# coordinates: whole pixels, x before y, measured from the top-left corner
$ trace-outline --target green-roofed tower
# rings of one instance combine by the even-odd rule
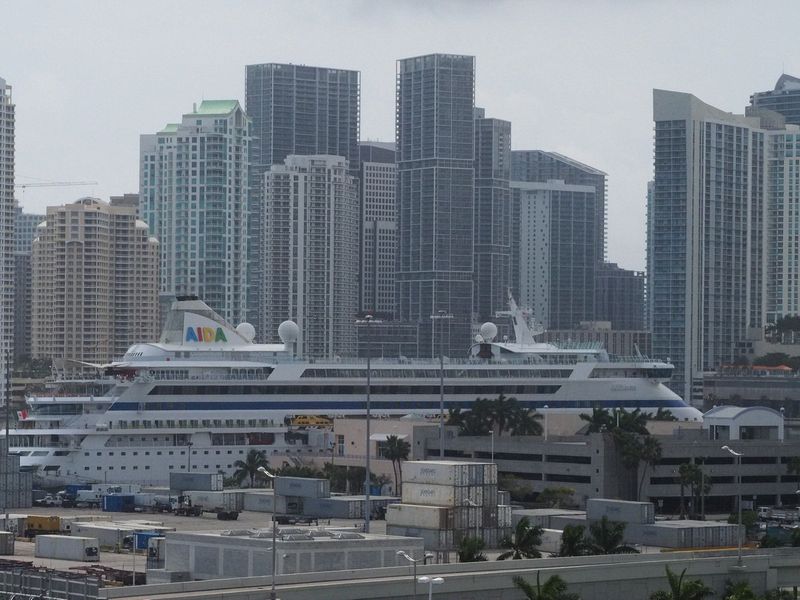
[[[160,290],[162,294],[198,295],[215,310],[234,324],[245,320],[246,301],[247,212],[250,122],[237,100],[204,100],[182,116],[182,123],[169,123],[156,134],[140,136],[140,213],[160,242],[161,275]]]

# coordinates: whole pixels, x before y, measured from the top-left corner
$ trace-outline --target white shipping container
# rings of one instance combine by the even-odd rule
[[[326,498],[330,496],[330,483],[329,479],[293,477],[282,477],[275,478],[275,492],[280,495],[307,498]]]
[[[454,540],[454,530],[440,530],[409,527],[387,526],[387,535],[392,535],[408,537],[416,537],[424,539],[424,546],[425,550],[435,550],[454,549],[455,545]]]
[[[497,512],[497,526],[503,528],[512,526],[512,507],[509,505],[499,505]]]
[[[442,507],[406,504],[388,504],[385,518],[387,526],[410,527],[439,530],[453,528],[453,512],[448,508]]]
[[[244,493],[240,491],[234,491],[230,490],[224,491],[199,491],[194,490],[184,492],[190,498],[193,505],[202,507],[203,509],[211,511],[217,510],[232,511],[242,511],[244,502]]]
[[[655,523],[655,514],[654,505],[649,502],[640,502],[595,498],[591,498],[587,500],[586,507],[587,519],[591,521],[600,520],[605,516],[610,520],[627,523],[650,524]]]
[[[86,562],[99,562],[99,544],[97,538],[54,535],[40,535],[36,537],[35,556],[41,558],[68,560]]]
[[[14,550],[15,534],[12,532],[4,531],[0,531],[0,556],[8,556],[14,554]]]
[[[496,483],[497,479],[496,465],[489,463],[475,463],[455,461],[405,461],[403,465],[403,483],[422,483],[459,486],[472,486]]]
[[[413,483],[404,483],[402,491],[402,503],[407,504],[412,504],[432,506],[445,506],[449,507],[462,506],[469,506],[473,503],[482,507],[484,503],[484,486],[472,486],[474,487]]]

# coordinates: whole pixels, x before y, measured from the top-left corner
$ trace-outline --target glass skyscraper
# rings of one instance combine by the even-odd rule
[[[7,369],[11,368],[6,356],[13,350],[14,332],[14,269],[15,265],[14,250],[14,220],[15,212],[14,193],[15,141],[15,106],[12,101],[12,88],[0,77],[0,283],[0,347],[0,377],[5,378]],[[5,386],[0,383],[0,397],[5,401]]]
[[[170,124],[156,134],[140,136],[140,214],[160,242],[161,272],[160,293],[182,295],[197,295],[227,320],[235,324],[245,320],[246,299],[248,164],[251,123],[236,100],[207,100],[183,117],[181,124]]]
[[[250,214],[248,260],[248,315],[259,334],[269,335],[260,319],[265,298],[260,295],[264,288],[263,278],[270,267],[271,257],[261,244],[265,232],[260,231],[264,175],[273,165],[280,164],[290,155],[327,155],[340,156],[348,161],[348,173],[354,177],[359,175],[360,71],[290,64],[266,63],[246,66],[245,110],[252,121],[252,141],[250,151]]]
[[[782,74],[777,81],[773,90],[755,93],[750,98],[752,107],[767,109],[777,112],[784,116],[787,123],[800,125],[800,78],[786,74]]]
[[[475,192],[474,249],[474,311],[478,322],[495,321],[495,311],[507,310],[507,292],[510,285],[511,267],[511,207],[509,183],[511,164],[511,125],[509,121],[485,117],[484,110],[475,108]]]
[[[471,342],[471,325],[473,316],[474,156],[475,128],[474,107],[475,60],[473,56],[434,54],[399,60],[397,64],[396,140],[398,175],[398,232],[399,258],[397,280],[398,299],[397,306],[400,320],[419,325],[419,355],[435,355],[442,351],[451,356],[464,356]],[[453,319],[437,321],[430,318],[445,310]]]

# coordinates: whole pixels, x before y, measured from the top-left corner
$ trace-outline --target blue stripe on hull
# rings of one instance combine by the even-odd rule
[[[245,402],[230,401],[220,402],[116,402],[108,410],[113,411],[215,411],[248,410],[282,411],[303,410],[331,411],[348,410],[360,411],[365,409],[365,401],[299,400],[301,401],[267,401]],[[528,409],[542,409],[547,405],[551,411],[561,408],[578,409],[605,408],[625,408],[629,409],[642,408],[689,408],[684,402],[678,399],[634,400],[560,400],[556,402],[549,400],[522,400],[519,404]],[[428,409],[439,410],[439,400],[384,401],[371,399],[371,410],[384,410],[403,411]],[[445,407],[467,409],[473,405],[474,401],[445,400]]]

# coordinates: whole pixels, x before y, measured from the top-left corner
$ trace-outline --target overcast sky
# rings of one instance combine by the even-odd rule
[[[17,194],[29,213],[91,194],[100,197],[138,191],[138,142],[140,133],[152,133],[178,119],[201,99],[243,98],[244,65],[262,62],[289,62],[360,70],[362,75],[361,139],[394,140],[395,59],[434,52],[471,54],[477,57],[476,104],[486,108],[487,115],[512,121],[512,148],[558,151],[608,172],[608,256],[626,268],[644,269],[646,183],[652,176],[652,91],[654,87],[690,92],[725,111],[742,113],[751,92],[771,89],[782,71],[800,76],[800,2],[660,1],[534,1],[338,0],[262,2],[232,1],[40,2],[0,0],[0,76],[12,85],[17,114],[16,145],[17,183],[45,180],[97,180],[95,187],[31,188]]]

